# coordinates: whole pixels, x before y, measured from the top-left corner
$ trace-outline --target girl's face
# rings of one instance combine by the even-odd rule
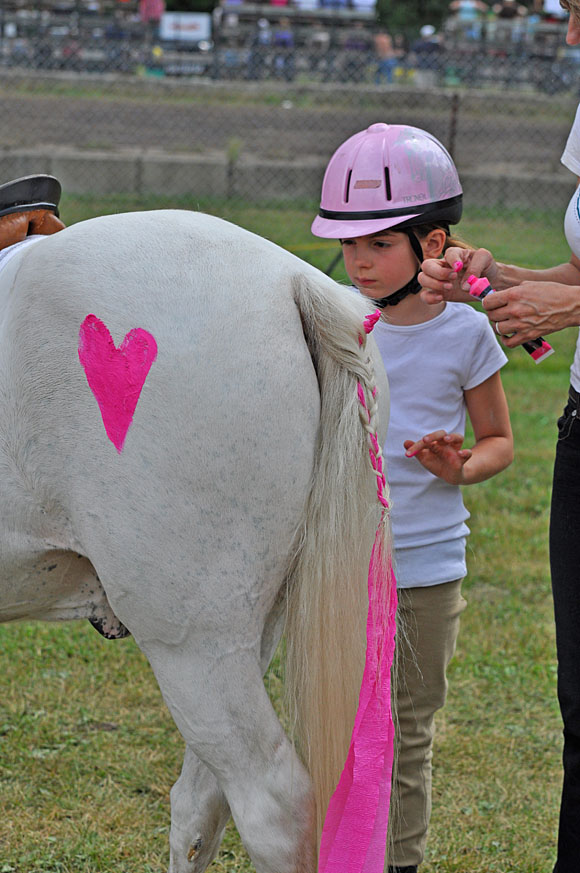
[[[369,298],[378,299],[388,296],[403,287],[414,275],[418,267],[416,258],[413,253],[408,237],[405,233],[386,230],[374,234],[341,240],[345,268],[353,284]]]

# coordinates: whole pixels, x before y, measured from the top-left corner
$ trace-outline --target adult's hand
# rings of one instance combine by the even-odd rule
[[[489,295],[483,300],[483,305],[491,321],[497,324],[496,330],[502,337],[502,341],[507,347],[512,348],[522,343],[568,327],[580,324],[580,287],[551,282],[524,281],[520,284]]]
[[[433,304],[447,300],[465,302],[474,300],[469,294],[469,286],[467,279],[469,275],[485,276],[493,287],[499,276],[499,267],[488,250],[484,249],[473,250],[457,247],[451,247],[445,253],[443,259],[426,259],[417,278],[423,289],[421,295],[425,302]],[[459,270],[455,270],[456,262],[461,262],[463,266]]]

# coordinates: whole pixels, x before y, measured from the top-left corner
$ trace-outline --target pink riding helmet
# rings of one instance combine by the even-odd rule
[[[439,141],[427,132],[411,126],[377,123],[351,137],[339,147],[330,160],[323,180],[320,210],[311,227],[313,234],[325,238],[350,238],[378,232],[403,223],[407,226],[435,222],[454,224],[460,220],[462,208],[462,189],[453,160]]]

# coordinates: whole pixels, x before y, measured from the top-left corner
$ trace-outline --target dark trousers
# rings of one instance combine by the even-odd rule
[[[557,862],[553,873],[577,873],[580,869],[580,421],[580,397],[571,387],[568,403],[558,423],[559,435],[555,462],[550,527],[550,557],[555,616],[558,663],[558,695],[564,726],[564,740],[563,763],[564,773],[559,825]]]

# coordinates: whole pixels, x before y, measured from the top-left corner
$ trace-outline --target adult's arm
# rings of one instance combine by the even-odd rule
[[[506,347],[514,347],[525,341],[572,326],[580,325],[580,259],[571,253],[570,261],[544,270],[537,270],[496,262],[490,252],[484,249],[473,250],[451,248],[446,252],[443,260],[427,259],[422,265],[419,281],[423,287],[422,296],[427,302],[436,303],[445,300],[467,301],[472,299],[468,292],[467,275],[485,276],[496,292],[485,297],[483,305],[491,321],[498,322],[502,334],[513,334],[502,339]],[[464,267],[458,272],[454,272],[453,265],[460,260]]]

